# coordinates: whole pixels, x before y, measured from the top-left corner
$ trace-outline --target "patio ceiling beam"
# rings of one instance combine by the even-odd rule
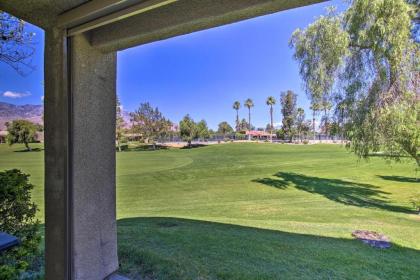
[[[161,6],[157,9],[153,9],[143,13],[134,15],[120,20],[111,24],[105,25],[94,29],[89,32],[90,41],[93,47],[99,48],[105,52],[122,50],[130,47],[189,33],[239,21],[284,10],[290,9],[312,4],[327,1],[325,0],[240,0],[221,0],[217,1],[211,0],[180,0],[169,5]]]
[[[57,24],[59,28],[67,28],[67,36],[73,36],[106,25],[158,8],[179,1],[177,0],[144,0],[140,2],[131,0],[94,0],[65,12],[58,16]]]
[[[92,17],[98,17],[99,14],[108,11],[114,7],[116,7],[121,4],[128,1],[126,0],[93,0],[64,12],[58,16],[57,23],[58,27],[68,28],[89,20]]]

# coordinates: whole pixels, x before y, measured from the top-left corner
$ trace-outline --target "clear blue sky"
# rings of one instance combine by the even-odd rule
[[[132,111],[142,102],[149,102],[160,109],[171,121],[178,122],[187,112],[196,120],[205,119],[211,128],[216,128],[218,123],[225,120],[233,124],[235,115],[232,104],[236,99],[242,103],[248,97],[253,99],[255,104],[252,115],[254,126],[265,127],[269,119],[268,110],[264,100],[271,95],[278,99],[281,91],[290,89],[298,94],[298,106],[303,107],[310,119],[309,103],[303,91],[296,62],[292,58],[293,51],[287,46],[290,37],[295,28],[304,28],[318,16],[325,13],[325,7],[332,5],[342,6],[342,0],[328,2],[282,12],[178,37],[129,49],[118,53],[118,69],[117,92],[120,97],[124,110]],[[0,64],[0,100],[16,104],[42,104],[43,88],[43,31],[33,26],[28,27],[36,33],[36,53],[32,60],[37,69],[23,78],[7,65]],[[17,93],[23,93],[21,98],[12,98],[3,96],[6,91]],[[275,108],[275,122],[281,122],[280,107],[278,104]],[[247,117],[247,110],[243,107],[240,112],[241,117]]]

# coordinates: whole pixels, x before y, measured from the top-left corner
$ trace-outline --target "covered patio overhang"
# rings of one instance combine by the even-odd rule
[[[116,224],[115,163],[116,51],[143,44],[275,12],[325,1],[323,0],[138,0],[9,0],[0,2],[0,9],[44,29],[46,33],[45,52],[45,193],[46,279],[103,279],[111,277],[118,268]]]

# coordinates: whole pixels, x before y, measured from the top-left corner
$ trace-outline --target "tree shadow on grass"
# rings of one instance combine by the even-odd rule
[[[274,279],[415,279],[418,275],[418,264],[420,260],[420,251],[393,244],[391,248],[386,250],[373,248],[351,237],[350,231],[347,238],[337,238],[272,230],[246,226],[188,219],[164,217],[138,217],[118,220],[118,254],[121,265],[120,272],[132,279],[227,279],[231,280]]]
[[[255,182],[269,186],[274,187],[278,189],[286,189],[289,185],[289,183],[283,180],[276,179],[270,178],[259,178],[252,181]]]
[[[192,144],[188,146],[187,144],[186,146],[179,148],[182,149],[187,149],[200,148],[208,146],[209,145],[203,144]]]
[[[23,153],[29,152],[27,153],[34,152],[40,152],[45,150],[41,148],[31,148],[33,149],[29,150],[26,149],[14,151],[15,152],[20,153],[25,152]]]
[[[346,181],[338,179],[333,179],[323,178],[288,172],[280,172],[274,175],[277,178],[259,178],[252,181],[255,182],[279,189],[285,189],[289,187],[294,187],[297,189],[311,193],[321,195],[330,200],[347,205],[369,208],[376,208],[396,212],[409,213],[413,212],[411,209],[390,204],[387,197],[389,193],[381,190],[376,186],[368,184]]]
[[[381,179],[393,181],[399,182],[412,183],[420,183],[420,178],[407,177],[401,176],[391,176],[377,175],[377,177],[381,178]]]

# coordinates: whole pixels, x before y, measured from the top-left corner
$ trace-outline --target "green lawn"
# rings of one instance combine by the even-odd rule
[[[396,279],[420,279],[420,216],[413,213],[409,198],[420,195],[420,183],[415,181],[415,166],[409,163],[387,165],[383,159],[376,157],[367,162],[359,160],[338,145],[317,145],[307,146],[268,144],[225,144],[199,148],[125,152],[117,154],[117,196],[120,270],[135,279],[141,275],[151,279]],[[37,186],[33,197],[42,206],[43,152],[17,153],[23,148],[0,145],[0,169],[18,167],[31,174],[31,181]],[[388,235],[395,244],[388,250],[373,249],[351,238],[351,232],[357,229],[375,230]]]

